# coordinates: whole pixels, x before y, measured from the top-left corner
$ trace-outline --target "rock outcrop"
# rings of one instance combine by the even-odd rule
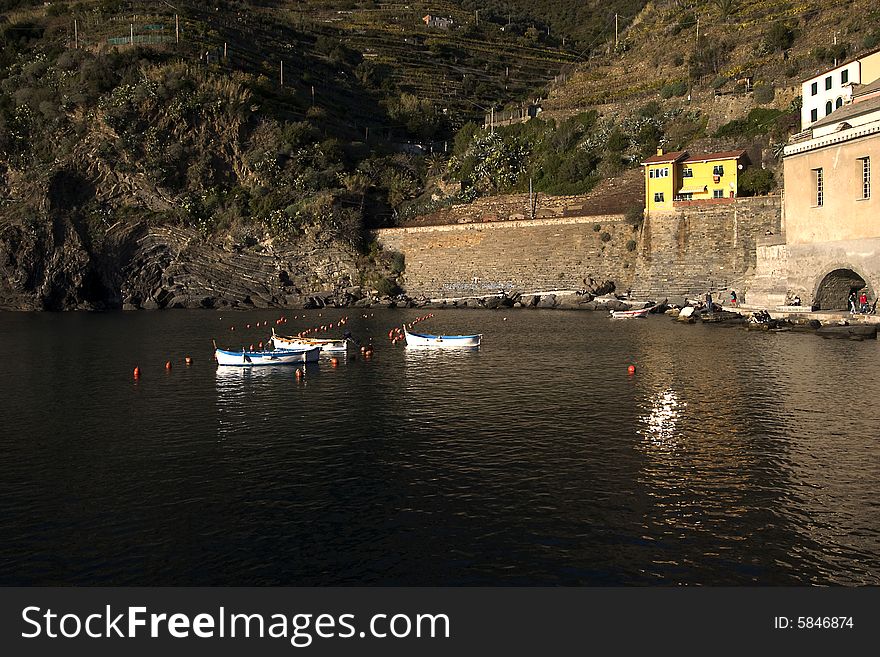
[[[113,227],[105,233],[98,245],[91,243],[70,218],[58,216],[47,229],[43,224],[9,223],[0,230],[0,308],[22,310],[205,308],[238,307],[320,307],[326,305],[349,305],[364,296],[355,284],[358,279],[357,254],[317,235],[305,235],[295,242],[229,247],[204,239],[194,230],[164,226],[156,228],[143,222]]]

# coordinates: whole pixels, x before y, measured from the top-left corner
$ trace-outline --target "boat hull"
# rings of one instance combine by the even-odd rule
[[[647,317],[651,310],[650,306],[649,308],[645,308],[636,310],[618,311],[610,311],[612,317],[617,319],[626,318],[640,318]]]
[[[272,335],[272,342],[275,349],[309,349],[315,347],[319,347],[323,352],[334,353],[347,353],[349,340],[344,338],[342,339],[330,339],[304,338],[280,336],[276,335],[273,328]]]
[[[446,335],[412,334],[405,330],[406,343],[408,347],[447,348],[472,348],[479,347],[481,343],[482,334],[470,335],[465,336],[461,335],[454,336]]]
[[[310,349],[316,347],[320,348],[322,352],[335,353],[345,353],[348,349],[348,340],[301,340],[276,336],[272,338],[273,346],[277,349]]]
[[[317,362],[320,354],[319,346],[306,349],[283,349],[271,351],[237,352],[217,349],[215,355],[218,365],[229,366],[258,366],[295,364]]]

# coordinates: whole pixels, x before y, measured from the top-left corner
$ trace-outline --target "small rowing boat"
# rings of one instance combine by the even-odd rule
[[[407,347],[414,347],[449,348],[471,348],[480,346],[482,334],[470,335],[441,335],[419,334],[410,333],[404,325],[404,330]]]
[[[610,311],[612,318],[634,318],[647,317],[651,310],[651,307],[633,310],[615,311]]]
[[[343,353],[347,352],[349,342],[347,338],[339,339],[329,339],[307,338],[280,336],[276,335],[273,327],[272,332],[272,340],[273,346],[277,349],[309,349],[315,347],[319,347],[323,352]]]
[[[215,349],[215,357],[219,365],[246,366],[281,365],[318,362],[320,352],[319,346],[306,349],[281,349],[262,351],[244,351],[238,352],[219,349]]]

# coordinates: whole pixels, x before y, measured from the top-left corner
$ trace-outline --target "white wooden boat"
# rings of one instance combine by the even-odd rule
[[[264,351],[231,351],[219,349],[215,349],[215,357],[219,365],[244,366],[279,365],[317,362],[320,354],[319,346],[306,349],[280,349]]]
[[[407,347],[414,347],[449,348],[465,348],[480,347],[482,334],[470,335],[441,335],[419,334],[410,333],[404,325],[404,330]]]
[[[341,339],[329,339],[307,338],[280,336],[276,335],[273,327],[272,334],[272,343],[275,349],[310,349],[314,347],[319,347],[323,352],[340,353],[347,353],[349,340],[345,338]]]
[[[612,318],[634,318],[647,317],[651,309],[650,307],[640,309],[619,311],[610,311]]]

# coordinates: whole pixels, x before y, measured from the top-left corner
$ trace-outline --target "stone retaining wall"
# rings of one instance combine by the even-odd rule
[[[537,291],[565,288],[578,289],[585,287],[584,279],[590,277],[598,281],[615,280],[621,290],[632,284],[637,251],[627,249],[628,242],[637,240],[637,232],[619,214],[593,217],[524,220],[488,223],[385,229],[378,231],[378,239],[385,248],[402,252],[406,259],[404,287],[410,296],[426,296],[431,298],[482,295],[500,290]]]
[[[637,291],[643,296],[682,296],[704,293],[709,289],[740,289],[756,264],[756,240],[764,237],[767,231],[777,234],[780,230],[781,202],[778,196],[738,198],[735,203],[686,208],[674,213],[662,214],[653,213],[646,219],[640,236]]]
[[[734,203],[711,207],[691,208],[670,214],[650,216],[638,232],[619,215],[609,215],[497,221],[377,230],[377,238],[386,248],[402,252],[406,258],[404,287],[410,296],[447,297],[483,295],[501,290],[538,291],[564,288],[583,289],[585,278],[615,281],[618,290],[633,289],[634,295],[651,297],[674,296],[703,293],[710,287],[720,289],[730,286],[742,289],[745,277],[755,265],[755,241],[769,230],[778,233],[780,224],[780,197],[740,198]],[[601,240],[607,232],[608,241]]]

